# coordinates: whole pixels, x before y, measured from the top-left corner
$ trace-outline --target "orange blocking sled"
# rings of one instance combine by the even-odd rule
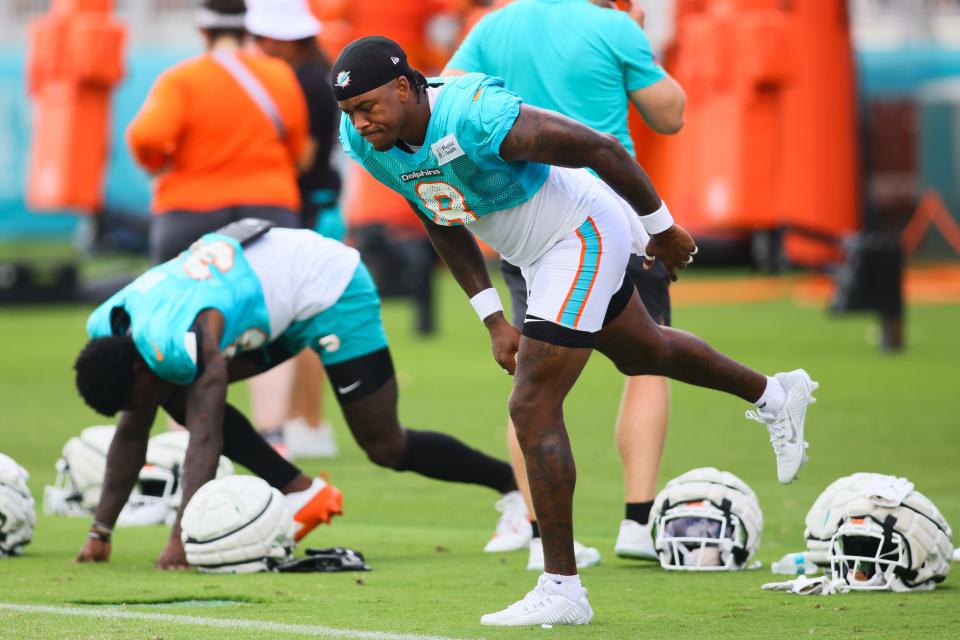
[[[35,103],[34,125],[30,149],[26,195],[27,205],[33,210],[74,209],[94,214],[102,203],[104,174],[108,155],[109,105],[111,91],[124,76],[123,51],[126,29],[112,17],[113,0],[54,0],[51,10],[30,24],[27,69],[28,90]]]
[[[685,128],[676,136],[659,136],[644,128],[634,112],[631,117],[639,157],[680,222],[700,237],[722,238],[781,227],[837,237],[857,229],[860,222],[854,76],[847,10],[844,2],[781,2],[777,0],[677,0],[677,37],[666,59],[668,71],[684,86],[688,98]],[[787,233],[785,247],[791,262],[813,266],[837,259],[835,246],[806,239],[802,233]]]

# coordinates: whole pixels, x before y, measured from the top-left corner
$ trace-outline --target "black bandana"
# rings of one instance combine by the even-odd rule
[[[338,101],[346,100],[370,91],[406,73],[410,69],[406,55],[396,42],[381,36],[372,36],[358,39],[345,47],[333,65],[331,73],[335,96]]]

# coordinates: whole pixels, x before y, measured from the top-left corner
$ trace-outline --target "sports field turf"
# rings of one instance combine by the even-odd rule
[[[766,521],[758,571],[707,575],[668,574],[654,564],[618,560],[611,551],[623,508],[620,468],[612,433],[622,379],[602,357],[596,355],[565,407],[579,469],[575,513],[577,538],[602,550],[604,563],[583,573],[596,615],[590,627],[504,630],[479,626],[479,615],[509,605],[533,586],[536,575],[525,570],[526,553],[495,555],[480,552],[495,525],[494,494],[484,489],[444,484],[376,468],[365,461],[333,411],[343,454],[333,461],[304,463],[306,472],[326,471],[344,492],[346,515],[306,538],[307,546],[346,545],[363,551],[374,570],[367,574],[214,576],[156,572],[151,566],[167,535],[164,528],[122,529],[115,534],[114,555],[109,565],[76,565],[71,561],[84,539],[89,520],[39,517],[35,539],[20,558],[0,560],[0,603],[46,606],[197,617],[203,620],[92,618],[0,607],[0,639],[70,638],[74,639],[287,638],[323,635],[323,627],[345,630],[327,637],[383,637],[356,632],[394,632],[400,637],[567,638],[946,638],[960,638],[960,572],[931,593],[900,595],[888,593],[803,597],[760,592],[760,584],[773,579],[767,566],[784,553],[801,549],[804,514],[818,493],[833,479],[858,470],[906,475],[939,506],[949,522],[960,527],[960,365],[960,306],[914,307],[909,312],[909,350],[900,356],[882,355],[866,343],[870,318],[831,319],[819,308],[776,302],[723,306],[688,306],[674,310],[675,324],[693,330],[734,356],[768,372],[804,367],[822,384],[807,421],[811,461],[795,485],[777,485],[773,458],[763,426],[744,420],[742,401],[674,384],[672,418],[660,483],[693,467],[711,465],[737,473],[757,491]],[[385,313],[401,387],[401,417],[411,427],[447,430],[488,451],[504,456],[503,429],[509,380],[490,359],[485,330],[446,276],[442,277],[439,336],[428,341],[410,336],[411,311],[405,304],[387,303]],[[39,510],[43,485],[53,481],[55,461],[65,440],[83,427],[102,422],[75,396],[70,366],[84,338],[85,307],[0,310],[0,416],[0,449],[28,467]],[[266,621],[305,626],[298,631],[261,624],[230,629],[211,626],[210,619]],[[242,388],[230,392],[245,407]]]

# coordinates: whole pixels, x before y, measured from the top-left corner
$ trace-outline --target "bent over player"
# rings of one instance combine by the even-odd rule
[[[805,461],[804,416],[816,385],[803,370],[766,377],[730,359],[689,333],[654,324],[624,274],[630,254],[642,252],[662,262],[674,280],[697,251],[691,236],[675,223],[644,172],[614,136],[599,133],[559,114],[526,105],[498,79],[477,73],[429,81],[408,66],[403,49],[385,37],[367,37],[349,44],[332,67],[335,92],[342,110],[341,141],[346,152],[379,180],[405,196],[423,220],[433,243],[490,331],[494,358],[516,377],[508,406],[525,459],[531,491],[543,541],[545,572],[528,596],[502,611],[481,617],[481,623],[498,625],[585,624],[593,613],[577,574],[572,533],[572,502],[576,473],[562,413],[563,401],[595,348],[606,356],[626,375],[660,375],[733,394],[758,406],[749,416],[767,425],[775,454],[779,481],[791,483]],[[520,335],[505,318],[477,246],[467,228],[522,270],[527,286],[527,312]]]
[[[180,539],[179,516],[195,491],[214,476],[221,451],[286,493],[309,488],[309,481],[265,443],[242,414],[225,402],[228,383],[262,373],[308,347],[317,351],[328,373],[348,427],[371,461],[381,466],[449,481],[479,484],[505,493],[516,489],[510,467],[444,434],[403,428],[397,417],[397,383],[380,315],[380,302],[373,282],[357,251],[308,230],[270,229],[268,222],[246,219],[200,239],[178,257],[149,270],[93,311],[87,326],[91,339],[76,360],[76,384],[86,403],[105,416],[123,411],[108,456],[104,487],[88,546],[107,538],[144,462],[149,431],[159,406],[191,432],[183,470],[183,499],[167,546],[157,563],[161,569],[188,566]],[[316,481],[314,492],[326,490],[325,506],[302,518],[297,538],[340,509],[339,492]],[[110,553],[101,545],[78,558],[97,560]],[[300,502],[313,499],[309,491]]]

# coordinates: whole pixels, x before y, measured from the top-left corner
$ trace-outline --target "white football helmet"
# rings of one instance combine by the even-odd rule
[[[222,573],[247,573],[269,570],[272,565],[291,556],[294,545],[294,519],[282,494],[263,480],[254,476],[236,475],[209,481],[198,490],[185,508],[181,522],[183,542],[188,562],[204,571]]]
[[[180,505],[182,494],[180,483],[183,465],[189,440],[189,432],[181,430],[160,433],[149,440],[145,461],[129,499],[117,521],[117,526],[141,526],[165,523],[171,525],[175,519],[177,510]],[[215,478],[225,477],[234,474],[233,465],[228,458],[220,456]]]
[[[46,486],[44,492],[44,512],[53,515],[82,516],[91,514],[99,501],[101,488],[106,468],[107,453],[115,432],[115,427],[111,425],[87,427],[77,436],[70,438],[62,450],[62,456],[56,463],[57,477],[54,485]]]
[[[689,471],[670,481],[656,497],[650,517],[654,527],[654,544],[662,567],[669,570],[710,571],[737,570],[746,567],[759,548],[763,523],[763,515],[756,495],[743,481],[733,474],[709,467]]]
[[[35,525],[36,517],[33,498],[26,484],[29,474],[24,468],[7,455],[0,453],[0,558],[9,555],[18,555],[23,547],[31,542]]]
[[[839,479],[828,486],[815,502],[805,518],[805,535],[810,557],[819,564],[830,565],[832,580],[842,580],[853,590],[879,590],[906,591],[931,590],[949,574],[952,549],[952,530],[935,505],[905,478],[873,473],[857,473]]]

